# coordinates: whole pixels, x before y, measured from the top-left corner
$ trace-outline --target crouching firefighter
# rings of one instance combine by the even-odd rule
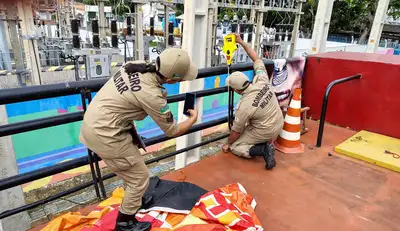
[[[162,52],[158,58],[155,65],[140,61],[128,62],[111,78],[106,83],[95,96],[89,105],[83,119],[80,136],[80,141],[101,157],[108,167],[125,182],[125,193],[119,211],[114,231],[142,231],[151,229],[151,224],[147,222],[138,222],[135,217],[136,212],[142,207],[151,202],[151,196],[143,198],[149,183],[149,172],[140,153],[141,143],[133,122],[140,121],[149,115],[157,124],[167,136],[172,137],[180,136],[189,130],[197,120],[198,113],[196,109],[190,111],[190,117],[184,122],[177,124],[167,104],[167,92],[162,84],[172,84],[187,80],[193,80],[197,77],[198,71],[196,66],[190,59],[186,51],[172,47]]]
[[[269,170],[276,166],[276,162],[274,156],[274,147],[272,143],[278,136],[284,124],[284,119],[277,99],[271,87],[266,69],[263,62],[251,48],[237,35],[236,40],[238,44],[242,45],[245,50],[254,63],[254,69],[255,75],[251,84],[246,75],[241,72],[233,72],[226,80],[226,85],[232,87],[235,92],[242,95],[237,105],[235,116],[228,141],[222,147],[224,152],[231,150],[232,153],[241,157],[250,158],[254,156],[263,156],[266,163],[265,168]]]

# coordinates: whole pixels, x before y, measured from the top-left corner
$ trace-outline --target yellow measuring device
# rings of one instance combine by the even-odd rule
[[[231,66],[234,53],[237,49],[236,40],[236,35],[234,34],[229,34],[224,37],[224,44],[222,50],[225,54],[226,55],[227,65]]]
[[[224,37],[224,42],[222,50],[225,54],[228,67],[228,77],[230,74],[230,66],[231,66],[234,54],[237,49],[236,40],[236,35],[234,34],[229,34]],[[233,123],[233,116],[234,95],[234,91],[230,88],[232,87],[228,86],[228,125],[230,130]]]

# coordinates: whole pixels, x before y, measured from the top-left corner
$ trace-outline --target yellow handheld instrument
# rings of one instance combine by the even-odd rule
[[[232,63],[233,58],[234,54],[237,49],[236,40],[236,35],[234,34],[230,34],[224,37],[224,42],[222,50],[225,53],[228,67],[228,76],[230,73],[230,66]],[[234,91],[230,88],[232,87],[228,87],[228,125],[230,130],[233,123],[233,116],[234,110],[233,112],[234,95]]]
[[[224,44],[222,50],[225,54],[226,55],[227,65],[231,66],[234,53],[237,49],[236,40],[236,35],[234,34],[229,34],[224,37]]]

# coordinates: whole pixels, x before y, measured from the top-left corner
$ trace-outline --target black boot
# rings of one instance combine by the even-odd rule
[[[124,214],[120,212],[118,212],[118,215],[115,228],[114,231],[147,231],[151,230],[151,223],[149,222],[140,222],[135,218],[135,214],[131,215]]]
[[[269,170],[275,167],[276,166],[276,162],[274,156],[275,149],[274,148],[272,144],[268,143],[260,143],[262,144],[257,144],[250,148],[249,153],[250,156],[263,156],[264,159],[266,163],[265,169]]]
[[[143,194],[142,200],[142,204],[141,209],[148,209],[149,206],[153,203],[153,199],[152,195],[146,194],[144,196]]]

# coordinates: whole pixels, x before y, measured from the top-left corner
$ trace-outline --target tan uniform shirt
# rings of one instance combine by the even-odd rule
[[[282,128],[284,120],[279,104],[270,84],[267,72],[263,63],[261,60],[257,60],[254,64],[255,77],[253,79],[253,83],[245,90],[238,103],[232,129],[233,130],[242,134],[248,125],[250,127],[253,136],[261,139],[271,133],[278,134]]]
[[[123,66],[113,77],[109,79],[92,100],[84,116],[80,137],[80,141],[101,156],[111,158],[116,156],[125,156],[130,155],[126,147],[131,146],[132,142],[132,138],[129,132],[134,126],[133,121],[138,121],[143,120],[148,114],[165,133],[168,137],[176,135],[178,131],[178,127],[168,106],[167,101],[167,91],[161,84],[158,76],[154,73],[126,73]],[[140,61],[136,61],[132,63],[140,63]]]

